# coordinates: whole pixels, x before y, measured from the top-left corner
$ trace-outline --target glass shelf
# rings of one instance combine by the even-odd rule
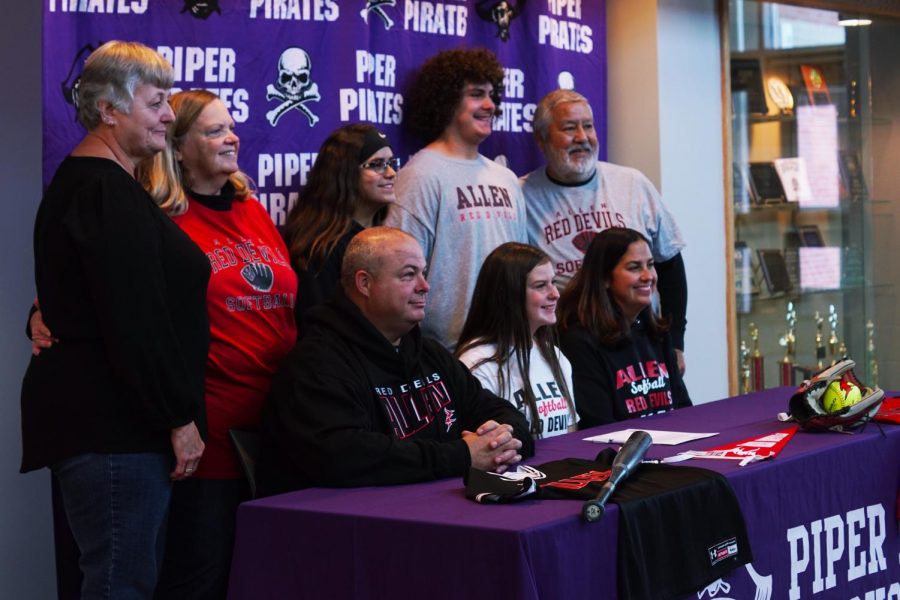
[[[742,392],[747,364],[742,362],[741,344],[754,348],[751,323],[766,361],[765,382],[779,385],[778,358],[785,355],[777,340],[788,331],[788,306],[793,307],[798,364],[815,356],[813,341],[818,330],[828,337],[833,331],[858,365],[857,376],[885,388],[900,388],[900,341],[894,342],[896,306],[900,303],[900,271],[883,248],[895,248],[900,212],[900,144],[889,125],[900,119],[900,107],[895,99],[900,77],[894,58],[900,50],[900,21],[876,16],[872,28],[843,28],[837,24],[837,13],[810,7],[746,0],[729,0],[731,76],[730,161],[732,165],[733,260],[729,261],[735,286],[734,338],[737,392]],[[756,201],[779,196],[778,189],[810,190],[808,197],[831,200],[834,206],[810,206],[806,203]],[[867,380],[877,361],[882,382]],[[780,111],[790,101],[792,111]],[[775,77],[783,86],[768,84]],[[825,324],[815,325],[817,315]],[[785,173],[785,164],[795,170]]]
[[[838,206],[804,206],[794,202],[785,202],[762,204],[749,203],[746,207],[735,206],[735,219],[750,219],[768,214],[777,214],[812,215],[821,214],[844,215],[859,210],[854,204],[861,203],[861,200],[854,200],[847,198],[842,198]],[[868,203],[889,202],[865,199]]]
[[[749,114],[745,117],[752,123],[785,123],[789,124],[796,123],[797,118],[795,114]],[[872,117],[867,122],[872,125],[892,125],[893,119],[883,117]],[[841,125],[853,124],[859,121],[856,118],[838,117],[837,123]]]

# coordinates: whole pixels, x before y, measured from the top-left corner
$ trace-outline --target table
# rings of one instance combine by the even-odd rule
[[[349,489],[310,489],[245,503],[240,507],[229,595],[230,600],[278,598],[539,598],[615,598],[618,507],[610,504],[602,521],[588,524],[580,518],[581,502],[528,500],[512,505],[480,505],[466,499],[460,478],[412,485]],[[756,598],[760,600],[787,598],[900,598],[900,535],[897,516],[900,485],[900,425],[870,425],[857,434],[798,432],[777,458],[741,467],[734,461],[693,459],[683,464],[711,468],[727,476],[742,507],[754,555],[752,566],[740,567],[691,599]],[[717,436],[677,446],[652,446],[647,457],[661,458],[686,449],[705,449],[782,430],[775,414],[785,410],[792,388],[776,388],[638,420],[616,423],[538,442],[532,465],[568,457],[590,458],[607,446],[581,441],[585,436],[631,427],[673,431],[720,432]]]

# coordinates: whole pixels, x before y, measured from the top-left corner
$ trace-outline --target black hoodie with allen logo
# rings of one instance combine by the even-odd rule
[[[261,496],[312,486],[343,487],[408,483],[464,475],[471,465],[468,447],[461,437],[462,430],[473,431],[488,419],[512,425],[516,436],[524,444],[520,452],[524,458],[533,454],[533,443],[524,417],[508,402],[483,389],[475,377],[436,341],[422,337],[417,325],[394,347],[341,291],[330,301],[307,314],[308,333],[286,358],[273,383],[271,395],[263,411],[257,478]]]
[[[676,356],[668,332],[656,341],[651,337],[645,322],[640,318],[632,324],[629,337],[614,347],[606,346],[583,327],[571,327],[560,336],[560,347],[573,366],[573,393],[577,400],[577,410],[580,417],[579,427],[583,428],[645,416],[693,405],[678,368]]]

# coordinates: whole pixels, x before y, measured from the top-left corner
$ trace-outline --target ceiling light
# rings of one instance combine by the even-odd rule
[[[872,20],[858,15],[852,15],[844,13],[838,13],[838,22],[840,26],[849,27],[868,26],[872,24]]]

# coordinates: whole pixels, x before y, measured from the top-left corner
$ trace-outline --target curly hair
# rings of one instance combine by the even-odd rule
[[[364,145],[367,133],[378,129],[367,123],[345,125],[332,132],[322,144],[299,199],[288,215],[284,231],[292,264],[298,270],[319,270],[342,236],[351,228],[353,216],[362,195],[360,184],[359,154]],[[387,209],[383,207],[375,216],[375,224],[380,223]]]
[[[415,75],[406,93],[407,107],[407,125],[411,133],[427,144],[439,138],[453,119],[466,84],[479,84],[490,83],[493,87],[492,99],[498,106],[502,98],[504,73],[501,64],[493,52],[484,48],[457,48],[440,52],[427,60]]]

